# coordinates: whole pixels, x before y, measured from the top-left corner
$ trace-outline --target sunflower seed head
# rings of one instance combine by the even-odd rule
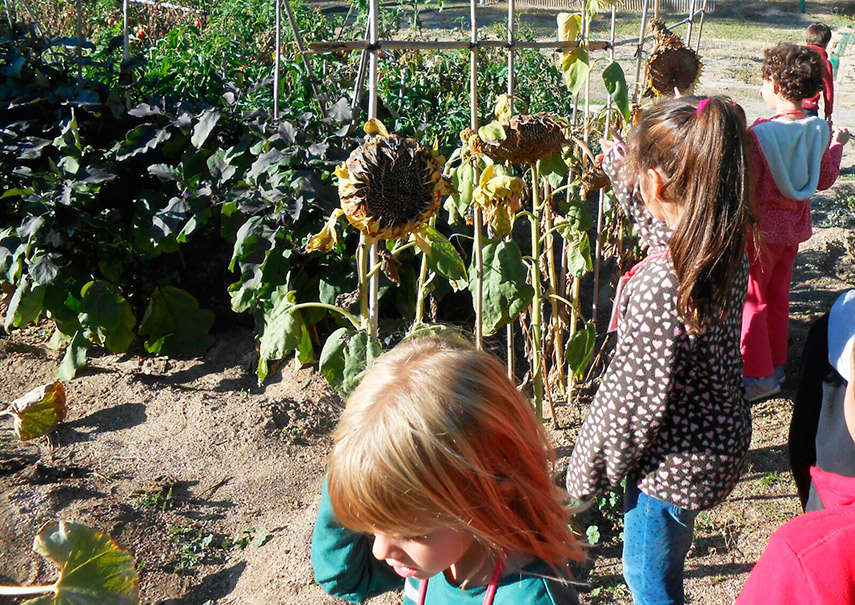
[[[443,195],[451,193],[454,189],[441,173],[444,160],[413,140],[396,134],[373,138],[352,152],[346,162],[336,169],[342,208],[351,224],[369,236],[379,239],[396,239],[410,232],[423,223],[437,211]]]

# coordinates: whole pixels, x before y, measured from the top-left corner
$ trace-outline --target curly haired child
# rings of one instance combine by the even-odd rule
[[[553,452],[543,428],[526,399],[507,376],[505,367],[490,355],[457,341],[428,338],[404,343],[379,358],[349,399],[337,429],[312,544],[312,559],[317,582],[329,593],[355,603],[385,591],[403,587],[405,605],[507,604],[512,605],[573,605],[579,598],[569,579],[568,561],[585,559],[583,547],[568,525],[571,515],[552,476]]]
[[[843,147],[849,140],[848,130],[836,130],[833,136],[828,121],[814,117],[806,117],[801,102],[816,93],[821,85],[823,68],[821,58],[806,47],[782,43],[765,51],[761,96],[775,116],[757,119],[749,130],[751,135],[749,149],[753,207],[759,244],[749,237],[748,246],[750,266],[748,294],[743,317],[741,348],[743,354],[746,395],[751,402],[779,393],[784,378],[784,366],[787,358],[789,298],[793,267],[799,244],[811,236],[811,217],[809,199],[816,191],[829,188],[838,177]]]
[[[749,217],[746,126],[743,110],[726,97],[688,98],[663,101],[645,112],[624,145],[603,140],[604,166],[618,200],[650,246],[647,257],[628,272],[616,298],[617,338],[614,354],[591,405],[572,454],[567,473],[567,492],[581,500],[589,500],[606,487],[616,488],[625,478],[623,572],[636,604],[684,603],[683,584],[685,559],[691,544],[696,514],[721,502],[735,486],[751,439],[751,415],[743,396],[739,335],[748,271],[744,248]]]

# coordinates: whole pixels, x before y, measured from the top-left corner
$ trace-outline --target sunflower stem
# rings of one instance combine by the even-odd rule
[[[580,279],[574,277],[572,285],[571,294],[572,301],[571,308],[573,312],[570,319],[569,334],[568,339],[572,339],[575,335],[577,331],[577,322],[583,319],[579,310],[580,287],[581,285]],[[567,375],[568,393],[568,402],[572,400],[572,396],[574,391],[576,380],[575,373],[568,367]]]
[[[562,396],[566,396],[566,386],[563,373],[564,362],[563,343],[563,337],[561,326],[559,302],[555,296],[548,296],[551,303],[551,315],[550,320],[553,331],[553,355],[557,372],[559,390]],[[556,287],[558,283],[554,252],[554,236],[550,233],[545,239],[546,243],[549,278],[548,291],[549,295],[557,295]],[[551,225],[553,214],[550,209],[547,214],[547,226]],[[547,188],[546,195],[547,200],[551,199],[551,194]],[[557,419],[553,418],[553,423],[557,422]],[[551,208],[547,203],[547,209]]]
[[[55,583],[51,585],[31,586],[8,586],[4,585],[0,586],[0,595],[9,596],[19,596],[33,594],[44,594],[52,592],[57,592],[57,587]]]
[[[339,313],[341,315],[347,319],[356,329],[361,329],[362,325],[362,321],[360,319],[344,309],[334,305],[318,302],[312,302],[308,303],[300,303],[295,305],[290,308],[290,312],[294,312],[301,309],[310,308],[319,308]]]
[[[424,312],[424,303],[427,297],[425,291],[427,285],[426,281],[428,272],[427,255],[423,252],[421,256],[420,270],[417,284],[416,295],[415,320],[413,325],[418,325],[422,323]],[[435,215],[430,218],[430,226],[435,228],[436,217]]]
[[[540,227],[539,223],[540,201],[539,189],[540,181],[539,160],[531,165],[532,181],[532,212],[530,216],[532,257],[532,265],[531,282],[534,292],[532,299],[531,326],[532,356],[530,367],[532,374],[535,414],[543,422],[543,399],[544,395],[543,382],[543,370],[541,361],[542,337],[542,297],[539,264],[540,250]]]
[[[368,249],[369,245],[367,236],[361,232],[357,255],[357,272],[359,281],[360,303],[360,310],[361,320],[359,324],[361,330],[368,328],[370,323],[369,314],[369,302],[370,298],[369,289],[369,278],[367,274]]]

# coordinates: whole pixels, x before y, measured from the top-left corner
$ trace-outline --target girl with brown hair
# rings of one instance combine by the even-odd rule
[[[560,605],[578,603],[578,596],[569,581],[568,560],[584,560],[584,550],[569,526],[572,511],[565,506],[566,494],[553,483],[554,454],[547,436],[528,403],[495,358],[460,341],[428,338],[404,343],[379,358],[350,397],[337,429],[312,544],[312,559],[317,582],[329,593],[356,603],[384,591],[403,587],[405,605],[463,605],[467,604]]]
[[[570,460],[567,476],[567,492],[585,502],[604,488],[617,486],[625,479],[623,572],[637,605],[684,602],[683,579],[685,558],[691,544],[695,515],[725,499],[735,485],[751,438],[751,417],[743,395],[739,341],[742,310],[747,287],[746,236],[749,220],[747,138],[744,112],[727,97],[673,99],[659,103],[644,113],[630,133],[626,144],[603,140],[603,165],[624,212],[635,222],[641,238],[649,244],[648,256],[623,278],[614,305],[617,340],[614,354],[586,418]]]

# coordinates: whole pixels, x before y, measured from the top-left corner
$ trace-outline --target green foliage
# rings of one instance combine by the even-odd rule
[[[359,383],[364,375],[382,351],[381,343],[364,331],[341,328],[331,335],[327,340],[320,355],[319,366],[320,371],[331,385],[345,398]]]
[[[200,309],[197,301],[189,292],[173,286],[155,287],[139,329],[139,335],[148,337],[144,345],[149,353],[173,356],[190,356],[199,355],[211,345],[214,339],[208,334],[215,317],[212,312]]]
[[[527,270],[519,246],[512,240],[488,240],[484,242],[483,255],[484,268],[483,283],[483,319],[484,333],[488,335],[492,334],[515,319],[531,302],[534,291],[531,285],[527,283]],[[469,270],[469,291],[474,293],[476,286],[476,268],[473,262]]]
[[[630,121],[630,109],[628,90],[624,73],[620,65],[613,60],[603,71],[602,76],[606,89],[626,122]]]
[[[593,321],[586,321],[581,330],[578,331],[568,340],[566,348],[566,360],[571,371],[580,379],[588,365],[588,364],[593,353],[596,340],[596,330]]]
[[[134,604],[139,602],[139,580],[132,556],[120,547],[106,534],[79,524],[60,521],[48,523],[41,528],[34,541],[33,550],[52,561],[59,567],[61,577],[50,587],[51,593],[26,601],[25,605],[50,605],[66,603],[76,603],[94,605],[99,603]]]

